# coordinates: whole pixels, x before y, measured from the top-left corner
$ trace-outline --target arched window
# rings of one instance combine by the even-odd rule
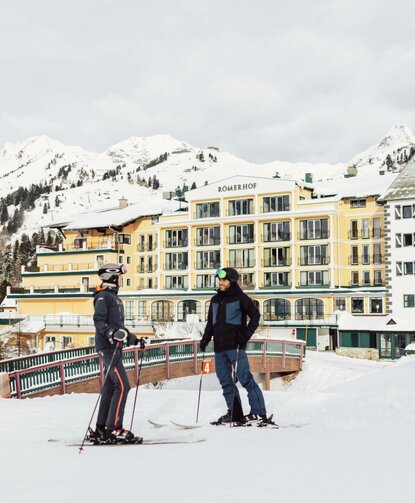
[[[174,309],[172,301],[163,300],[159,300],[152,303],[151,308],[151,317],[152,321],[161,321],[165,322],[174,320]]]
[[[274,299],[269,299],[264,302],[263,311],[263,317],[264,321],[286,320],[291,319],[291,305],[289,300],[281,298],[272,298]]]
[[[296,319],[300,320],[305,319],[320,319],[324,318],[324,303],[321,299],[309,298],[304,298],[296,301],[295,305]]]
[[[188,299],[189,300],[180,301],[178,304],[178,312],[177,321],[187,321],[187,315],[197,315],[200,321],[201,317],[201,304],[199,301]]]

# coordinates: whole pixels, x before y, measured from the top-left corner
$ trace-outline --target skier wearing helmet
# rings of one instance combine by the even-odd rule
[[[94,293],[94,308],[95,344],[98,355],[104,365],[105,372],[108,376],[103,386],[97,420],[96,429],[92,436],[100,442],[129,442],[138,440],[133,433],[123,428],[123,419],[126,401],[130,386],[122,360],[122,344],[134,345],[139,342],[136,336],[130,333],[124,326],[124,310],[122,302],[118,296],[119,284],[119,277],[127,272],[125,266],[111,263],[103,265],[97,273],[102,281]]]

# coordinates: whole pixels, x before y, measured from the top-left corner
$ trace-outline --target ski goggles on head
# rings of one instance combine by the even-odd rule
[[[220,279],[225,279],[227,275],[227,272],[221,268],[219,268],[216,270],[215,277],[216,277]]]

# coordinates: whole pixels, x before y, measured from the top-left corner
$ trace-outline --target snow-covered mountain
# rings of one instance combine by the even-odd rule
[[[28,188],[33,184],[51,187],[49,193],[45,190],[36,202],[33,211],[26,211],[24,223],[20,232],[28,233],[53,220],[59,220],[72,213],[94,209],[116,207],[120,197],[126,197],[130,203],[138,203],[147,198],[161,198],[163,192],[171,192],[178,188],[196,186],[237,175],[258,175],[268,177],[279,176],[283,178],[304,179],[306,173],[311,173],[315,182],[342,178],[348,169],[357,170],[357,176],[377,176],[383,171],[399,171],[415,152],[415,138],[407,126],[394,126],[377,144],[352,158],[349,163],[292,163],[279,161],[263,164],[250,163],[216,147],[199,148],[165,134],[146,137],[132,137],[109,148],[104,153],[94,153],[75,146],[68,146],[45,136],[31,137],[20,143],[0,145],[0,200],[20,187]],[[8,204],[8,213],[11,218],[15,210],[14,204]]]

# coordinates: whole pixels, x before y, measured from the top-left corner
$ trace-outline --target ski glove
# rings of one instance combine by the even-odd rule
[[[124,342],[126,341],[129,334],[128,330],[124,329],[126,328],[121,328],[113,332],[113,339],[118,342]]]
[[[200,350],[204,353],[208,344],[208,342],[207,342],[202,339],[201,340],[199,346],[200,346]]]
[[[129,332],[127,338],[127,344],[130,346],[137,345],[139,343],[139,339],[133,334]]]

